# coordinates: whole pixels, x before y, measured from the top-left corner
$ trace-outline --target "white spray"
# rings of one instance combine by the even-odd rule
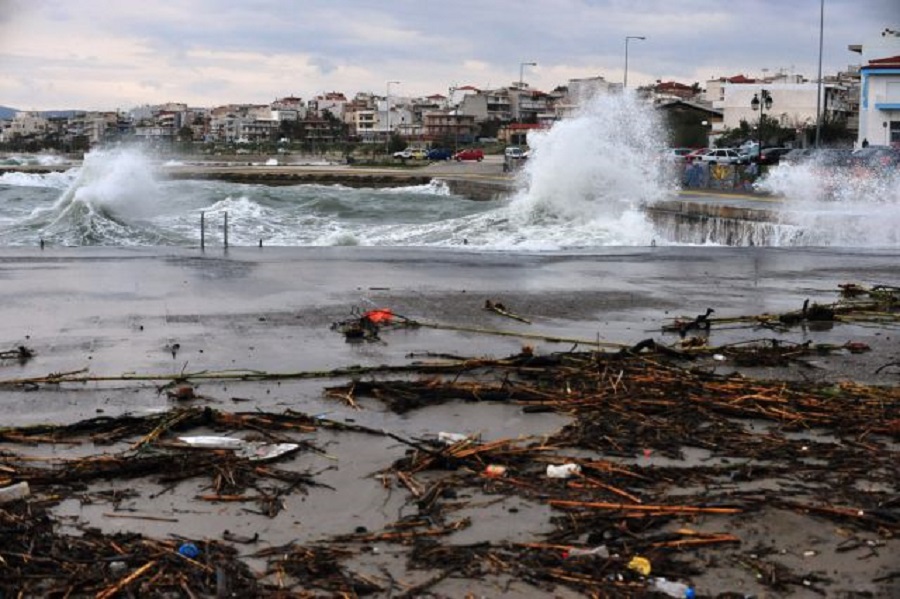
[[[671,194],[674,180],[668,164],[662,159],[661,150],[665,147],[664,128],[653,108],[629,93],[594,97],[576,116],[558,121],[549,131],[532,134],[528,139],[531,155],[524,170],[524,189],[509,206],[510,218],[522,236],[536,235],[553,237],[552,241],[563,247],[603,245],[648,245],[654,237],[653,227],[644,214],[643,207]]]

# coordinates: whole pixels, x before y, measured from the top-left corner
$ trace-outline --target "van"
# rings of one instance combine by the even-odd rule
[[[525,157],[525,152],[520,147],[516,146],[511,146],[506,148],[504,153],[506,158],[513,159],[521,159]]]

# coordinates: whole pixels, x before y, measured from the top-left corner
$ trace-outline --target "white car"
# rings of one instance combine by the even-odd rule
[[[406,148],[404,150],[392,153],[395,159],[414,159],[423,160],[427,159],[428,153],[427,151],[421,148]]]
[[[747,156],[740,153],[737,150],[729,148],[722,148],[718,149],[711,149],[706,153],[694,159],[711,164],[743,164],[749,161]]]

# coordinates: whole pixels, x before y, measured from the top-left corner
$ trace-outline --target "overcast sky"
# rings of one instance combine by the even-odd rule
[[[662,79],[690,84],[716,77],[743,74],[752,77],[783,71],[817,77],[820,0],[320,0],[0,0],[0,104],[24,110],[72,109],[109,110],[173,101],[208,107],[230,103],[265,103],[292,94],[307,99],[322,92],[339,91],[350,97],[360,91],[384,94],[391,79],[391,96],[447,95],[449,86],[499,87],[517,81],[521,70],[530,86],[547,91],[572,79],[599,76],[618,83],[624,79],[626,35],[647,37],[629,42],[628,87]],[[900,29],[900,0],[825,0],[823,71],[827,75],[861,60],[846,47],[877,37],[884,28]]]

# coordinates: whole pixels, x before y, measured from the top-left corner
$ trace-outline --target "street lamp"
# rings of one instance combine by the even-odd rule
[[[773,102],[772,98],[768,90],[761,89],[759,94],[755,94],[750,104],[753,111],[759,110],[760,114],[759,116],[757,137],[758,147],[757,162],[761,156],[762,142],[762,131],[764,119],[764,111],[771,109]]]
[[[391,129],[390,128],[390,88],[391,84],[400,84],[400,81],[393,80],[386,82],[386,140],[385,145],[386,153],[389,153],[389,146]]]
[[[524,85],[523,76],[525,66],[537,66],[537,62],[524,62],[520,64],[520,69],[519,88],[522,89]]]
[[[642,36],[625,36],[625,61],[624,80],[623,89],[627,89],[628,71],[628,53],[629,41],[633,39],[642,40],[646,40],[646,37]]]

